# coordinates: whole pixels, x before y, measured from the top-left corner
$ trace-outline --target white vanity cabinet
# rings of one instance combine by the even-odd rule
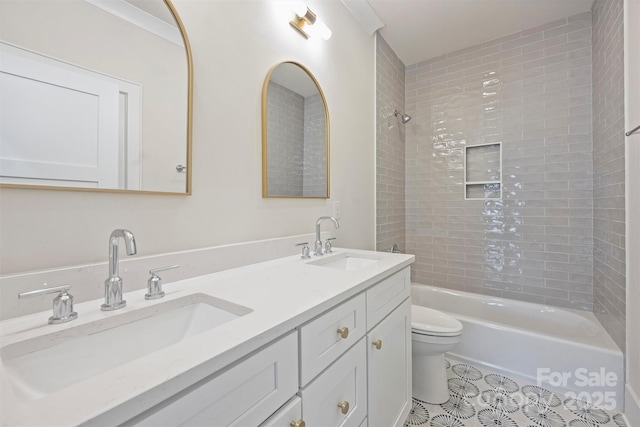
[[[294,330],[211,377],[202,381],[131,420],[125,425],[156,426],[317,427],[383,427],[402,426],[408,414],[411,403],[411,336],[410,273],[408,267],[375,284],[304,323]]]
[[[410,270],[406,268],[377,283],[358,295],[321,315],[299,328],[300,334],[300,359],[302,410],[302,418],[308,427],[344,427],[349,426],[390,427],[403,425],[411,406],[411,333]],[[348,327],[348,334],[340,334]]]

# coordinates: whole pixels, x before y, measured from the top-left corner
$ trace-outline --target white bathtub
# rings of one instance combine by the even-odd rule
[[[412,303],[446,312],[461,321],[464,326],[462,341],[450,354],[455,357],[500,373],[574,397],[573,393],[578,397],[608,409],[622,410],[624,399],[623,354],[592,313],[492,297],[412,283]]]

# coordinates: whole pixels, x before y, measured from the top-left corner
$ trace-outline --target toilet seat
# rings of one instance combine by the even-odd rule
[[[412,332],[421,335],[449,337],[458,336],[462,334],[463,330],[463,325],[456,319],[442,312],[426,307],[416,305],[412,305]]]

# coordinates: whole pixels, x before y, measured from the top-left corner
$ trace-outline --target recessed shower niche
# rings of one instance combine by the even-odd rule
[[[465,200],[502,199],[502,159],[501,142],[493,143],[465,146],[464,173]]]

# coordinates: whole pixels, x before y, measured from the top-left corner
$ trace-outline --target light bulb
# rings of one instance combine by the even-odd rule
[[[314,24],[309,26],[305,27],[305,31],[312,37],[320,37],[324,39],[324,40],[328,40],[332,35],[331,30],[318,18]]]
[[[329,40],[331,38],[332,34],[331,30],[322,21],[318,20],[315,25],[318,26],[319,35],[325,40]]]

